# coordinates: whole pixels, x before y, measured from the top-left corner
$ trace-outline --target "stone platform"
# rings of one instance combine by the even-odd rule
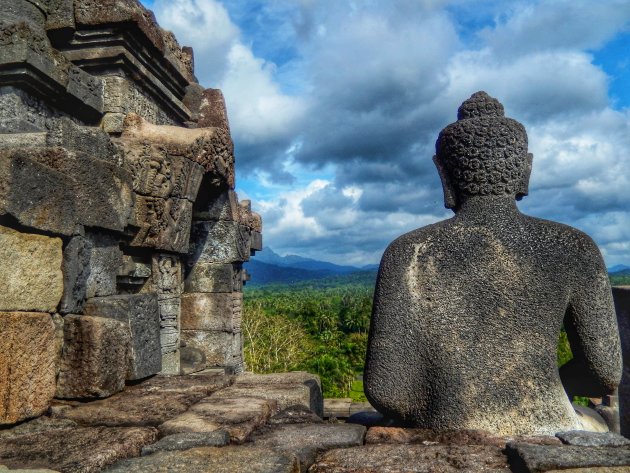
[[[359,473],[380,472],[546,472],[550,471],[616,473],[630,471],[630,441],[616,434],[570,433],[556,437],[496,437],[480,431],[437,432],[421,429],[374,426],[322,420],[323,404],[318,377],[302,372],[267,375],[229,376],[218,370],[178,377],[156,376],[128,386],[124,391],[106,399],[88,402],[74,401],[55,401],[46,415],[0,431],[0,471],[41,471],[66,473],[131,472],[233,473],[244,472],[288,473],[299,472]],[[352,418],[367,425],[374,414],[368,413]]]

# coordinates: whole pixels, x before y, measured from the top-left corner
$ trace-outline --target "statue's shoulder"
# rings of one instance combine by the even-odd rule
[[[600,256],[600,251],[597,245],[589,235],[578,229],[562,223],[524,215],[524,219],[531,231],[539,241],[547,241],[549,245],[555,246],[571,255],[581,259],[595,255]]]
[[[400,236],[391,242],[386,249],[384,254],[384,258],[400,260],[411,253],[420,245],[432,243],[446,235],[451,229],[453,219],[451,218],[421,227],[404,234]]]

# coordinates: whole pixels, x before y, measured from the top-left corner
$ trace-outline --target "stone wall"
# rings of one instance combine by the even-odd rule
[[[262,247],[261,220],[247,201],[239,202],[234,190],[234,153],[222,91],[203,88],[196,82],[192,49],[180,46],[172,34],[159,28],[152,13],[135,0],[0,0],[0,251],[3,263],[0,273],[0,424],[10,424],[45,413],[54,395],[60,398],[100,398],[119,392],[127,382],[156,374],[181,374],[216,366],[238,374],[243,368],[240,322],[243,281],[247,278],[241,264]]]

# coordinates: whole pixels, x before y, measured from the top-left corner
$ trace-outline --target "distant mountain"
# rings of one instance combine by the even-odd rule
[[[264,263],[285,267],[300,268],[313,271],[328,271],[332,274],[339,274],[359,271],[363,269],[358,267],[343,265],[338,265],[333,263],[317,260],[296,255],[281,256],[276,253],[269,247],[265,247],[261,252],[256,254],[255,260]]]
[[[630,266],[629,266],[622,264],[618,264],[609,268],[608,269],[609,274],[614,275],[620,273],[630,273]]]
[[[347,275],[360,272],[375,272],[379,265],[367,265],[361,268],[357,267],[337,264],[294,255],[280,256],[270,248],[266,247],[248,262],[243,265],[251,276],[251,285],[256,285],[293,283]]]

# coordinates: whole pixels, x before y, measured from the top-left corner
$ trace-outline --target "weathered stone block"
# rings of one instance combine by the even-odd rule
[[[130,329],[132,341],[131,346],[131,360],[127,376],[129,380],[141,379],[161,371],[160,320],[156,294],[139,294],[137,295],[123,295],[93,298],[88,300],[85,307],[85,314],[115,319],[126,324]]]
[[[181,253],[186,253],[188,249],[192,215],[192,204],[189,200],[173,198],[165,199],[153,197],[137,196],[134,209],[134,215],[132,221],[133,226],[140,227],[130,246],[153,248]]]
[[[159,374],[168,375],[177,375],[182,374],[181,363],[181,354],[179,348],[175,351],[168,352],[162,354],[162,369]]]
[[[230,437],[228,432],[224,430],[218,430],[211,432],[193,432],[170,435],[163,438],[156,443],[143,448],[142,452],[142,456],[149,455],[161,451],[175,451],[188,450],[197,447],[222,447],[230,443]]]
[[[159,311],[160,315],[160,337],[162,354],[164,354],[176,351],[179,347],[180,319],[180,298],[174,298],[172,299],[162,299],[158,300]]]
[[[153,125],[134,113],[130,113],[124,120],[124,129],[121,139],[130,141],[134,140],[158,143],[164,147],[169,155],[176,156],[182,156],[201,165],[204,169],[207,176],[211,176],[209,183],[217,187],[223,184],[230,188],[234,188],[234,166],[233,145],[229,132],[220,128],[204,128],[190,129],[165,125]]]
[[[181,330],[181,339],[187,348],[191,348],[199,350],[205,357],[205,367],[220,366],[231,366],[242,363],[242,334],[219,331],[187,330]]]
[[[193,222],[191,233],[191,247],[189,253],[189,264],[208,263],[228,263],[248,261],[250,256],[250,234],[249,229],[235,222],[219,221]]]
[[[228,431],[233,442],[241,443],[248,439],[252,432],[266,422],[272,414],[277,411],[277,404],[272,400],[267,400],[258,398],[244,397],[225,398],[217,399],[211,397],[201,401],[193,406],[186,412],[166,422],[159,426],[160,434],[167,435],[189,432],[212,432],[223,428]]]
[[[321,417],[323,416],[323,398],[321,386],[321,381],[319,376],[307,372],[299,371],[294,372],[265,374],[257,374],[247,373],[240,376],[235,379],[235,387],[251,388],[253,392],[258,388],[281,386],[305,386],[307,389],[307,396],[294,404],[302,404]]]
[[[0,272],[0,311],[42,311],[51,312],[55,311],[63,293],[62,256],[62,239],[27,233],[22,233],[7,227],[0,226],[0,259],[6,269]]]
[[[89,154],[88,158],[117,165],[120,158],[119,153],[112,142],[108,134],[99,127],[89,126],[80,126],[68,118],[64,117],[53,120],[46,137],[46,145],[53,148],[58,147],[68,150],[83,156]]]
[[[86,238],[89,244],[89,267],[88,276],[86,284],[86,298],[108,296],[116,293],[116,278],[123,263],[123,254],[119,247],[119,240],[113,235],[104,233],[86,232]]]
[[[55,341],[55,328],[51,315],[44,313],[16,312],[0,312],[0,373],[0,425],[11,424],[33,417],[39,416],[47,410],[55,393],[55,380],[58,358]]]
[[[233,190],[227,189],[216,195],[201,195],[199,201],[195,203],[194,214],[195,220],[212,220],[239,221],[239,208],[237,195]]]
[[[9,215],[17,220],[20,224],[41,230],[64,235],[72,235],[75,229],[75,198],[72,193],[73,183],[69,176],[41,164],[34,159],[34,155],[38,153],[59,153],[57,149],[43,150],[37,150],[17,149],[19,150],[0,150],[0,182],[4,183],[0,190],[0,215]]]
[[[238,385],[236,384],[212,395],[214,400],[237,398],[249,398],[273,400],[277,405],[279,410],[285,409],[292,406],[300,405],[311,408],[313,403],[312,402],[309,388],[301,384],[295,384],[291,385],[287,384],[251,385]]]
[[[612,288],[615,309],[621,343],[623,362],[623,372],[621,382],[618,389],[619,401],[619,409],[620,433],[626,437],[630,437],[630,286],[618,286]]]
[[[60,472],[75,472],[96,473],[101,471],[107,466],[119,460],[140,455],[141,448],[158,440],[155,428],[136,428],[78,427],[19,436],[0,443],[0,463],[9,467],[30,469],[44,466]]]
[[[73,313],[80,313],[86,298],[87,284],[90,271],[90,257],[92,246],[89,240],[81,236],[75,236],[69,242],[63,252],[63,259],[62,266],[64,289],[59,311],[63,314]]]
[[[56,397],[61,398],[97,398],[108,397],[124,389],[129,362],[131,343],[131,335],[128,325],[119,321],[102,317],[67,315],[64,319],[64,341],[57,384]]]
[[[224,97],[221,90],[209,88],[203,91],[198,113],[199,113],[198,126],[201,127],[214,127],[224,129],[229,132],[230,129]]]
[[[136,193],[147,196],[166,198],[175,197],[194,201],[202,181],[204,171],[202,166],[183,157],[168,155],[165,149],[161,145],[144,142],[118,140],[118,146],[123,152],[126,165],[133,178],[133,188]]]
[[[239,332],[241,328],[242,306],[242,293],[186,293],[181,297],[182,305],[182,312],[181,317],[183,330],[200,330],[234,332]]]
[[[131,174],[115,163],[92,158],[90,149],[84,150],[76,156],[72,155],[62,148],[55,148],[61,151],[57,153],[38,154],[34,158],[41,163],[70,177],[72,181],[72,189],[75,208],[75,221],[83,226],[98,227],[118,231],[124,231],[131,214],[134,196],[132,188]]]
[[[474,445],[466,446],[432,445],[369,445],[369,446],[345,448],[330,450],[318,456],[316,463],[309,469],[309,473],[330,473],[371,472],[406,473],[444,472],[481,472],[510,473],[506,458],[498,447]]]
[[[234,265],[230,263],[223,264],[219,263],[198,263],[190,267],[186,276],[184,283],[185,291],[191,293],[201,293],[205,292],[214,293],[230,293],[235,290],[235,284],[234,280],[235,276]]]
[[[182,292],[182,272],[180,259],[174,255],[164,254],[153,255],[152,262],[153,288],[157,293],[159,299],[166,299],[180,296]]]
[[[257,251],[262,251],[263,247],[263,240],[262,235],[263,234],[258,231],[252,231],[251,234],[250,246],[250,250]]]
[[[144,457],[122,461],[107,470],[106,473],[153,473],[162,469],[166,471],[176,471],[180,473],[233,473],[237,472],[268,473],[296,473],[300,472],[298,460],[290,455],[274,452],[267,449],[261,449],[243,446],[242,447],[229,446],[225,447],[199,447],[181,452],[177,451],[160,452]]]
[[[576,446],[555,446],[533,445],[521,443],[509,443],[506,450],[511,468],[516,471],[546,472],[552,470],[562,470],[582,468],[587,469],[599,467],[626,467],[630,465],[630,448],[611,448]]]
[[[294,455],[299,459],[302,471],[306,471],[315,461],[318,452],[338,448],[348,448],[362,445],[366,430],[364,426],[349,424],[299,424],[295,425],[284,425],[276,427],[260,434],[255,434],[252,442],[254,447],[262,447]]]

